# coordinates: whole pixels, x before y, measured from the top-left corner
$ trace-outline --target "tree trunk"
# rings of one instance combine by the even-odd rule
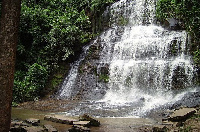
[[[12,92],[14,77],[15,62],[16,52],[16,48],[18,41],[18,30],[20,14],[21,6],[21,0],[2,0],[1,12],[0,25],[0,132],[8,132],[10,128],[11,112]]]

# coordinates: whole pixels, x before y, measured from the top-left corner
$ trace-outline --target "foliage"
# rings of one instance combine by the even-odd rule
[[[99,76],[99,80],[104,82],[107,83],[109,82],[109,75],[105,74],[100,74]]]
[[[198,49],[192,54],[194,54],[193,57],[193,59],[196,64],[200,64],[200,50]]]
[[[92,31],[92,26],[91,19],[95,13],[101,10],[102,7],[114,2],[113,0],[49,0],[22,0],[21,16],[20,25],[20,36],[19,43],[17,49],[17,55],[16,70],[14,86],[13,95],[13,100],[16,102],[20,102],[32,100],[39,97],[42,90],[45,86],[48,80],[49,76],[53,71],[55,69],[59,67],[58,63],[66,62],[70,62],[72,57],[79,53],[82,47],[90,41],[94,37],[94,33]],[[56,81],[55,86],[60,82]]]
[[[31,65],[26,73],[22,71],[17,71],[15,75],[14,85],[13,94],[14,94],[13,99],[14,102],[20,102],[32,100],[37,98],[42,89],[39,89],[45,86],[47,80],[48,74],[48,73],[47,69],[43,66],[36,63],[32,64],[34,65]]]
[[[192,37],[193,48],[194,47],[196,48],[191,50],[196,50],[197,52],[194,53],[197,53],[199,49],[200,43],[200,5],[199,0],[159,0],[157,4],[157,18],[162,21],[163,20],[167,18],[175,18],[182,22],[183,23],[182,26],[185,27]],[[197,54],[195,54],[195,59],[197,56]],[[200,58],[200,56],[197,57],[199,58]],[[200,64],[199,62],[198,64]]]

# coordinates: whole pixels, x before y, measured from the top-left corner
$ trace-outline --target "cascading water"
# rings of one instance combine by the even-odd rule
[[[73,110],[73,112],[83,111],[90,112],[98,111],[97,116],[139,116],[150,110],[166,104],[172,104],[183,97],[187,92],[196,91],[196,89],[187,89],[195,84],[193,84],[195,70],[188,52],[188,38],[185,31],[170,31],[155,24],[155,10],[156,0],[120,0],[112,5],[103,15],[110,15],[110,28],[101,35],[90,45],[86,49],[84,54],[77,63],[73,66],[69,75],[64,82],[59,95],[60,98],[90,100],[92,103],[87,102],[87,109],[82,102],[80,106],[76,106],[77,110]]]

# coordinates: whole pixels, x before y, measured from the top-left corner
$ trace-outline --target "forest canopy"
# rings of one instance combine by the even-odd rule
[[[59,63],[64,61],[68,61],[70,56],[73,57],[73,55],[80,51],[82,47],[86,44],[95,36],[96,32],[93,32],[92,27],[92,20],[95,15],[108,5],[114,2],[114,0],[22,0],[22,5],[20,21],[20,36],[19,43],[17,47],[17,54],[16,71],[14,84],[13,97],[13,101],[18,103],[35,99],[37,99],[40,95],[47,82],[49,77],[53,70],[59,67]]]
[[[167,18],[174,18],[178,20],[182,23],[182,25],[190,35],[192,39],[191,48],[192,55],[194,56],[194,60],[196,64],[200,66],[200,5],[199,0],[159,0],[157,4],[157,18],[161,21],[165,20]]]

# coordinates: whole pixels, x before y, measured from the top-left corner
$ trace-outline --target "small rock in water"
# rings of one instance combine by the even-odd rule
[[[14,126],[16,127],[11,127],[9,132],[28,132],[22,127],[16,126],[18,127]]]
[[[90,125],[90,121],[80,121],[76,122],[73,122],[73,125],[77,125],[87,127],[91,126]]]
[[[89,128],[77,125],[74,125],[73,127],[68,130],[68,132],[90,132],[90,129]]]
[[[26,119],[25,122],[29,124],[32,124],[34,126],[38,126],[40,122],[40,120],[38,119],[32,118],[28,118],[30,119]]]
[[[79,120],[71,118],[70,118],[66,116],[62,115],[46,115],[44,118],[44,120],[46,120],[50,121],[64,124],[68,124],[72,125],[74,123],[72,122],[76,122]]]
[[[83,115],[79,117],[81,118],[78,120],[83,121],[90,121],[90,126],[96,126],[96,127],[100,126],[100,122],[97,120],[93,118],[86,114]]]
[[[11,127],[15,127],[24,126],[30,126],[22,121],[12,121],[11,123]]]

